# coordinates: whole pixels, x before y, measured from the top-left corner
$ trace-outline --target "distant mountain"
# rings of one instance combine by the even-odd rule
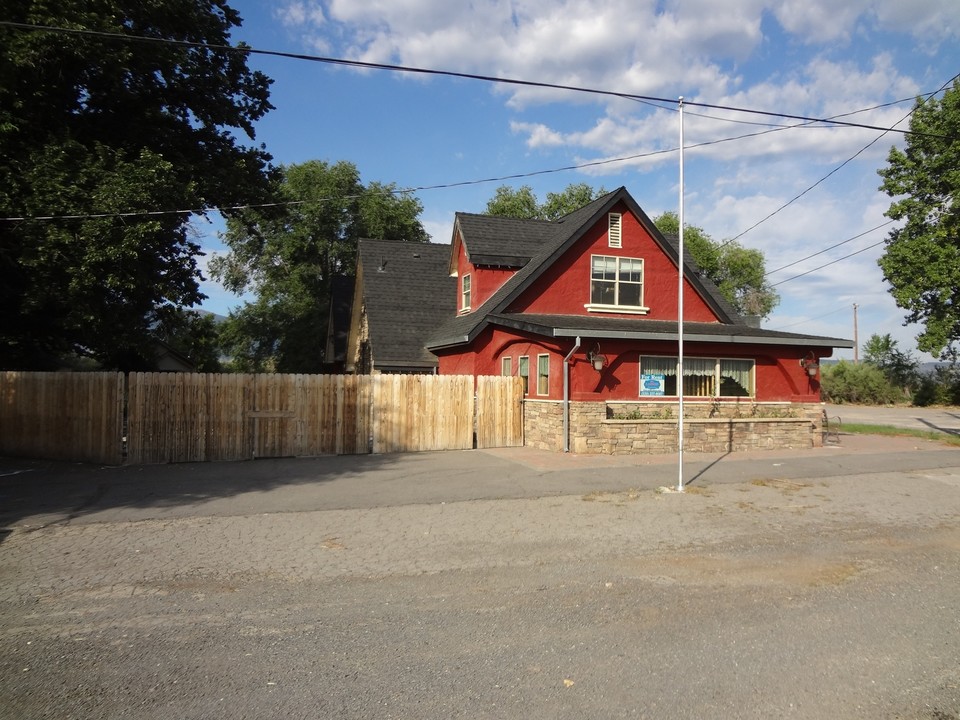
[[[201,315],[205,315],[212,316],[215,323],[219,324],[229,319],[225,316],[205,310],[201,308],[197,308],[195,311]]]

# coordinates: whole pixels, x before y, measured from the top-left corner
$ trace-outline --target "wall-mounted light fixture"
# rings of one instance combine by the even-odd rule
[[[602,372],[604,368],[608,365],[608,359],[600,353],[599,343],[597,343],[595,349],[587,353],[587,358],[596,372]]]
[[[810,351],[806,357],[802,358],[799,362],[802,367],[810,378],[816,378],[819,368],[818,360],[813,351]]]

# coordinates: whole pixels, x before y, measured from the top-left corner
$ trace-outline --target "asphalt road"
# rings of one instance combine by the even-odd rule
[[[897,406],[826,405],[826,411],[831,418],[839,418],[841,429],[843,422],[882,425],[960,435],[960,408],[949,407],[920,408]]]
[[[841,437],[841,446],[803,452],[690,457],[685,494],[657,492],[678,473],[673,458],[588,458],[508,449],[497,451],[115,469],[0,460],[0,716],[12,718],[842,718],[960,719],[960,450],[924,441]]]

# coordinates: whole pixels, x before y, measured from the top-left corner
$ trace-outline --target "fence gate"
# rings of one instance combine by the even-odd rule
[[[297,399],[302,399],[303,393],[298,391],[298,386],[303,384],[297,380],[303,376],[278,375],[254,375],[251,407],[245,414],[249,423],[252,440],[252,456],[256,458],[296,456],[302,442],[298,442],[297,431],[301,428],[296,407]]]
[[[477,391],[476,428],[477,448],[510,447],[523,446],[523,377],[479,376],[477,380]]]

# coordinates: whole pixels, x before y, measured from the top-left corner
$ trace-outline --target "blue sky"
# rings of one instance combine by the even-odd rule
[[[901,103],[859,113],[845,119],[890,128],[906,116],[916,95],[937,90],[960,70],[960,2],[950,0],[672,0],[232,0],[245,22],[233,37],[257,48],[528,80],[813,117],[834,116],[906,99]],[[613,190],[623,184],[651,217],[679,207],[679,113],[631,100],[456,79],[359,70],[302,61],[253,56],[249,64],[274,79],[271,113],[257,125],[257,137],[280,163],[348,160],[358,166],[364,182],[381,181],[412,188],[531,173],[673,149],[666,153],[588,168],[416,193],[425,208],[421,219],[435,242],[450,243],[454,212],[481,212],[499,184],[530,185],[540,198],[579,181]],[[698,147],[692,147],[796,122],[687,106],[685,113],[685,219],[719,240],[735,237],[810,187],[862,149],[861,154],[805,195],[737,240],[765,252],[768,272],[881,225],[890,200],[876,189],[889,147],[904,142],[901,135],[855,128],[795,128]],[[853,303],[857,303],[861,346],[872,333],[891,333],[903,349],[915,350],[916,328],[905,327],[876,264],[882,245],[777,287],[782,301],[764,326],[770,328],[853,339]],[[775,283],[880,242],[890,228],[883,228],[769,276]],[[243,301],[207,281],[205,308],[223,314]],[[197,223],[202,245],[208,253],[222,252],[217,224]]]

